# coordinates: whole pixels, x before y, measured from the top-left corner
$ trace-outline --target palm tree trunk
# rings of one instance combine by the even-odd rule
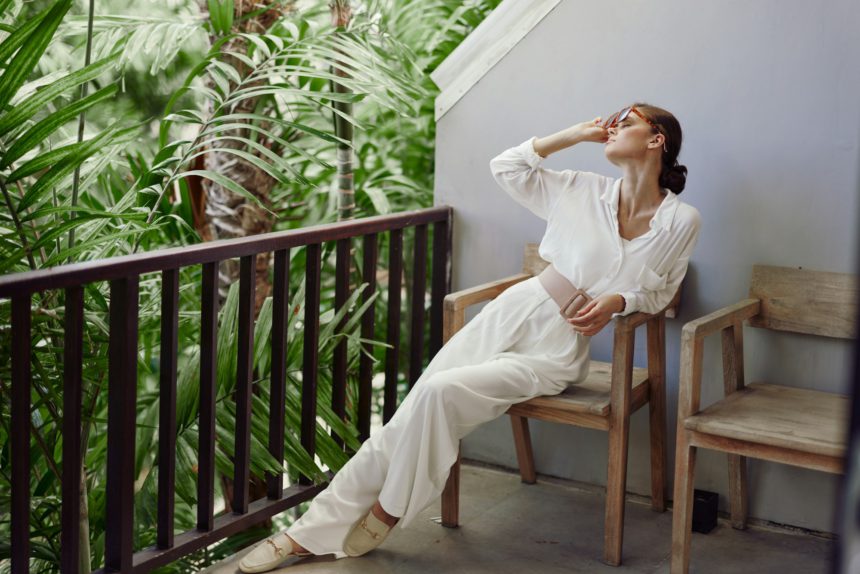
[[[352,220],[355,206],[352,154],[352,147],[346,143],[337,143],[338,220]],[[337,29],[335,35],[339,34],[340,30],[348,27],[351,17],[351,8],[348,0],[333,0],[329,5],[331,12],[333,26]],[[339,114],[333,112],[335,135],[351,143],[353,139],[353,129],[352,124]],[[343,61],[337,61],[332,66],[332,75],[349,78]],[[333,103],[334,108],[351,116],[352,112],[352,103],[337,101]],[[336,93],[349,93],[349,89],[340,83],[332,80],[331,85],[332,91]]]
[[[255,204],[208,179],[197,179],[192,187],[193,212],[204,215],[201,219],[195,218],[195,223],[203,241],[249,236],[271,232],[275,222],[271,215]],[[221,174],[237,183],[257,197],[263,205],[270,206],[270,194],[276,183],[275,179],[264,171],[234,155],[225,152],[213,151],[202,156],[202,163],[204,168]],[[259,4],[252,2],[236,2],[233,20],[241,32],[256,33],[265,32],[281,17],[283,12],[293,10],[294,1],[275,5],[270,9],[247,19],[242,19],[249,13],[259,9]],[[256,281],[255,318],[271,289],[269,274],[271,255],[267,253],[258,255],[256,261]],[[231,284],[238,282],[239,262],[234,260],[221,261],[219,272],[219,295],[222,303]],[[245,52],[246,39],[239,37],[229,41],[224,47],[225,51]],[[257,107],[258,98],[244,99],[233,113],[250,113]],[[229,64],[244,76],[245,66],[241,61],[225,56]],[[243,143],[232,140],[223,140],[218,146],[241,148]],[[239,129],[237,134],[247,138],[249,131]],[[260,141],[269,148],[272,142]],[[203,1],[203,10],[207,4]],[[252,149],[246,152],[255,153]]]

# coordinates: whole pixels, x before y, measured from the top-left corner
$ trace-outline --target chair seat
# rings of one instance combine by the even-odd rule
[[[839,457],[844,456],[846,449],[846,433],[848,418],[848,397],[843,395],[763,383],[753,383],[685,420],[684,425],[689,430],[723,437],[821,455]]]
[[[540,419],[543,412],[591,414],[589,415],[608,416],[610,411],[611,363],[591,360],[588,378],[581,383],[570,386],[560,394],[540,396],[512,406],[508,412],[517,415]],[[631,395],[631,410],[636,410],[648,400],[648,369],[633,367],[633,387]]]

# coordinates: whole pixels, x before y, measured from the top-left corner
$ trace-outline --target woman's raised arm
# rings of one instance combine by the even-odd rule
[[[571,126],[546,137],[536,139],[534,143],[534,148],[537,153],[544,158],[555,152],[565,148],[570,147],[578,143],[589,141],[598,143],[602,143],[606,141],[608,137],[608,131],[599,125],[602,118],[598,117],[589,122],[582,122]]]

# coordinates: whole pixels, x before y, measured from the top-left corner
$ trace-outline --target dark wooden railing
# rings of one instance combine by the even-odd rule
[[[442,345],[442,306],[445,295],[450,292],[452,208],[438,207],[82,263],[0,277],[0,298],[11,298],[12,373],[11,430],[12,489],[11,518],[12,573],[27,573],[30,553],[29,530],[30,481],[31,305],[32,295],[45,290],[66,289],[63,407],[63,460],[79,461],[82,453],[80,432],[84,285],[100,281],[110,281],[105,564],[99,572],[147,572],[258,523],[315,496],[325,486],[302,476],[298,484],[284,488],[282,475],[267,475],[267,498],[249,502],[249,471],[255,287],[254,264],[257,254],[274,252],[273,321],[271,340],[272,359],[269,450],[277,460],[284,460],[284,420],[290,248],[306,246],[306,286],[302,388],[301,443],[313,458],[315,450],[316,402],[322,242],[336,241],[335,307],[340,308],[349,297],[349,255],[352,238],[363,237],[363,280],[369,284],[364,293],[364,302],[376,292],[377,234],[390,231],[387,350],[385,361],[384,421],[396,410],[398,362],[400,347],[400,304],[403,228],[415,227],[409,384],[413,384],[421,373],[426,282],[427,227],[433,224],[432,269],[429,355],[431,359]],[[139,276],[154,272],[162,273],[161,346],[158,467],[157,545],[133,552],[133,498],[136,416]],[[174,535],[174,496],[179,268],[202,264],[198,495],[197,529]],[[214,517],[216,353],[219,261],[240,257],[240,289],[236,394],[236,420],[234,489],[230,513]],[[79,572],[80,464],[62,465],[61,572]],[[370,433],[372,361],[362,352],[359,368],[358,432],[363,441]],[[334,352],[332,406],[337,415],[345,416],[347,341],[343,338]],[[362,338],[373,339],[375,307],[369,306],[361,321]]]

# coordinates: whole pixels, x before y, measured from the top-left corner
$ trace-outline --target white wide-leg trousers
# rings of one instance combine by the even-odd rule
[[[419,513],[440,496],[458,452],[459,440],[479,425],[500,416],[513,404],[541,395],[560,393],[567,385],[583,380],[587,376],[589,338],[577,333],[560,315],[557,306],[535,276],[509,288],[488,304],[439,350],[389,422],[375,432],[336,474],[327,488],[315,497],[306,513],[286,531],[291,537],[314,554],[333,554],[344,558],[343,543],[351,527],[366,514],[377,499],[388,513],[401,517],[398,526],[406,527]]]

